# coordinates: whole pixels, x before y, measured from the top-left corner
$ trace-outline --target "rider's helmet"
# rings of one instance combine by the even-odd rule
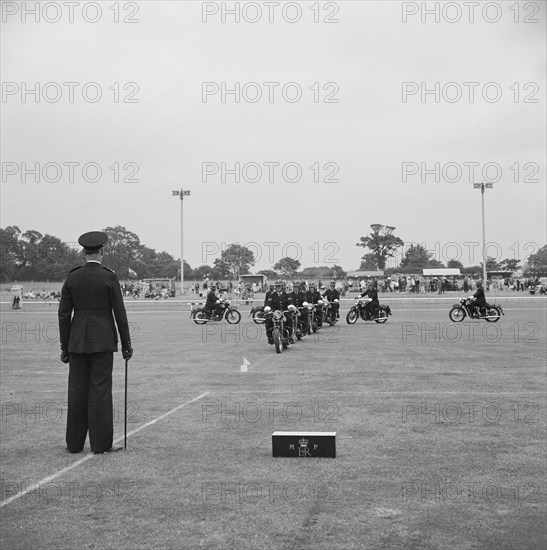
[[[481,280],[479,280],[478,282],[477,280],[476,287],[478,288],[482,288],[483,284]]]
[[[216,291],[217,289],[216,285],[212,285],[210,288],[211,291]]]
[[[309,285],[310,290],[313,289],[317,288],[316,287],[316,283],[312,282],[310,282]]]
[[[334,289],[336,285],[335,281],[331,281],[329,286],[330,286],[331,289]]]
[[[278,290],[282,290],[284,285],[282,281],[281,280],[277,280],[275,283],[275,289]]]

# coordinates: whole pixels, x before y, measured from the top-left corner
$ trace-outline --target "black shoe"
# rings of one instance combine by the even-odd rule
[[[115,452],[123,450],[124,446],[114,445],[111,448],[105,451],[93,451],[95,455],[96,454],[102,454]]]
[[[274,341],[273,343],[273,339],[268,339],[268,343],[271,345],[273,345]]]
[[[70,449],[67,447],[65,450],[70,453],[73,454],[80,453],[84,450],[82,449],[78,450],[74,450]]]

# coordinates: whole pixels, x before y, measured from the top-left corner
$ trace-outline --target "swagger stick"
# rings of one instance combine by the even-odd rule
[[[125,359],[125,386],[124,419],[124,449],[128,448],[127,447],[127,387],[128,365],[128,359]]]

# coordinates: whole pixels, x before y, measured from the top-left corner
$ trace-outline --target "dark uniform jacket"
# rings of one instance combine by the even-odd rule
[[[372,289],[368,289],[359,296],[363,297],[367,296],[373,301],[370,303],[375,304],[379,304],[378,294],[377,290],[374,288]]]
[[[305,292],[301,290],[299,291],[294,293],[295,295],[294,301],[294,305],[297,307],[302,307],[303,303],[308,300],[307,299],[306,292]]]
[[[475,298],[474,305],[482,307],[487,307],[487,304],[485,296],[484,289],[482,288],[477,288],[477,289],[473,296]]]
[[[313,291],[310,290],[306,292],[306,301],[310,304],[317,304],[320,299],[321,301],[321,295],[317,290]]]
[[[70,353],[83,353],[116,352],[118,339],[114,318],[120,334],[122,350],[130,346],[130,335],[127,317],[117,275],[111,270],[96,262],[88,262],[83,266],[79,266],[69,272],[62,288],[58,313],[61,349],[66,350]]]
[[[264,307],[269,305],[269,302],[271,295],[276,291],[272,290],[267,290],[265,294]]]
[[[214,291],[210,291],[207,295],[207,297],[205,307],[207,309],[215,309],[217,306],[216,302],[219,300]]]
[[[323,293],[323,297],[327,297],[327,298],[329,302],[333,302],[335,299],[339,300],[340,298],[340,294],[338,290],[329,288]]]
[[[268,302],[266,305],[270,306],[274,310],[279,310],[283,311],[287,309],[287,308],[292,302],[288,294],[284,290],[280,293],[273,291],[268,298]]]

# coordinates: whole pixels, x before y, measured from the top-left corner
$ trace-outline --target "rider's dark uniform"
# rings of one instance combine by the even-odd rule
[[[283,290],[279,292],[275,290],[268,296],[266,305],[274,311],[278,310],[282,312],[285,311],[292,302],[290,296]],[[273,320],[269,317],[265,321],[266,328],[266,332],[269,343],[273,343],[272,335],[273,327]],[[292,326],[292,317],[287,315],[285,323],[285,327],[290,329]]]
[[[373,315],[377,312],[379,308],[379,304],[378,293],[376,288],[369,288],[359,296],[363,297],[367,296],[372,300],[365,305],[365,311]]]
[[[207,295],[206,303],[204,309],[213,316],[212,315],[218,311],[219,305],[217,304],[218,298],[213,290],[210,290],[210,291]]]
[[[334,313],[337,318],[339,317],[339,304],[337,301],[335,304],[334,300],[340,300],[340,295],[339,291],[334,288],[329,288],[324,292],[322,296],[327,298]]]
[[[478,287],[476,291],[473,296],[474,300],[471,304],[474,307],[479,309],[481,315],[486,315],[486,309],[488,305],[486,301],[484,290],[482,287]]]
[[[321,294],[314,288],[306,291],[306,301],[310,304],[316,305],[315,314],[315,319],[318,327],[322,327],[322,306],[317,304],[321,299]]]

